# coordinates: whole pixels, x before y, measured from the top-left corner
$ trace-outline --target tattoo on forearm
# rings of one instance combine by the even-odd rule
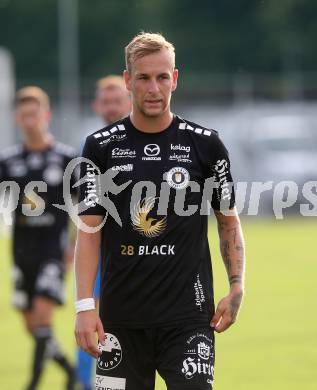
[[[229,234],[231,232],[232,234],[234,246],[236,244],[237,230],[237,228],[235,227],[227,230]]]
[[[237,266],[238,272],[242,272],[244,268],[244,259],[242,258],[237,258]]]
[[[230,310],[232,319],[235,320],[236,317],[238,313],[242,298],[242,292],[233,297],[230,302]]]
[[[229,278],[230,285],[237,283],[243,283],[244,263],[244,245],[242,233],[239,225],[233,225],[227,221],[219,221],[218,224],[219,235],[221,240],[220,248],[225,267]]]
[[[223,260],[225,264],[225,266],[227,270],[228,274],[230,274],[231,268],[231,262],[229,252],[229,242],[228,240],[224,240],[222,244],[222,250]]]
[[[219,222],[218,225],[219,230],[222,231],[223,231],[228,224],[227,222]]]
[[[240,275],[233,275],[229,277],[229,281],[230,285],[234,284],[235,283],[242,283],[242,276]]]

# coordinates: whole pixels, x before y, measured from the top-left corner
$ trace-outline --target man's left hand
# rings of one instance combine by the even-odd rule
[[[236,320],[239,309],[242,301],[243,293],[243,289],[240,287],[230,291],[229,295],[220,300],[217,307],[216,311],[211,321],[211,325],[215,330],[216,332],[220,333],[224,331],[230,327]]]

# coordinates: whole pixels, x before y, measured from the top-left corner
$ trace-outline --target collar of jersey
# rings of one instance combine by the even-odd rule
[[[173,113],[173,118],[171,122],[168,127],[158,132],[152,133],[145,132],[135,127],[132,122],[129,115],[126,119],[126,121],[127,127],[131,129],[137,134],[141,135],[143,138],[143,136],[147,136],[151,137],[158,136],[165,134],[165,135],[172,129],[176,122],[177,118],[178,117],[174,114]]]

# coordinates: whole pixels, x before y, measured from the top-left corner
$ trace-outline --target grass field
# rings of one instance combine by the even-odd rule
[[[216,359],[215,390],[317,390],[317,289],[316,285],[317,267],[317,251],[315,245],[317,238],[317,227],[316,220],[302,218],[279,221],[247,220],[243,222],[247,244],[247,283],[245,300],[237,323],[228,331],[216,337]],[[9,244],[7,238],[0,241],[0,316],[1,320],[0,331],[1,336],[0,359],[0,390],[20,390],[26,382],[30,362],[31,343],[24,331],[19,316],[9,306],[10,286],[10,267]],[[74,354],[73,322],[74,318],[72,305],[73,297],[72,275],[68,274],[68,305],[58,311],[56,318],[56,327],[58,336],[70,356]],[[227,285],[224,269],[219,256],[216,232],[212,225],[210,240],[213,255],[216,301],[227,293]],[[63,390],[63,375],[50,363],[39,390]],[[165,390],[165,385],[158,377],[156,390]]]

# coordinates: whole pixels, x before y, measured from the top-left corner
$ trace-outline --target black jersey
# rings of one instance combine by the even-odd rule
[[[145,327],[190,323],[208,324],[214,312],[212,270],[207,233],[208,223],[206,213],[201,213],[202,189],[206,179],[212,177],[220,184],[210,200],[211,207],[219,209],[222,198],[228,198],[230,208],[234,207],[234,193],[227,189],[232,181],[228,154],[216,131],[208,129],[174,115],[172,123],[164,131],[153,134],[145,133],[135,128],[128,117],[87,137],[82,157],[90,159],[94,166],[86,162],[82,164],[81,177],[85,178],[80,190],[80,199],[86,208],[80,215],[105,215],[109,211],[102,233],[102,272],[100,313],[104,326]],[[107,186],[107,198],[115,207],[122,224],[118,224],[118,219],[108,203],[101,205],[98,199],[106,191],[99,176],[94,175],[106,172],[118,173],[112,180],[117,186],[126,185],[116,192]],[[191,214],[187,211],[197,204],[197,211]]]
[[[62,259],[63,251],[65,247],[68,219],[68,214],[52,205],[57,204],[64,204],[63,195],[63,177],[65,169],[70,160],[75,157],[74,150],[69,146],[56,142],[42,152],[28,151],[22,144],[13,146],[1,152],[0,157],[0,181],[14,181],[18,186],[13,191],[16,198],[16,207],[14,212],[13,233],[13,251],[15,263],[27,266],[45,261],[49,258]],[[9,197],[14,198],[12,192]],[[71,181],[75,182],[75,176]]]

